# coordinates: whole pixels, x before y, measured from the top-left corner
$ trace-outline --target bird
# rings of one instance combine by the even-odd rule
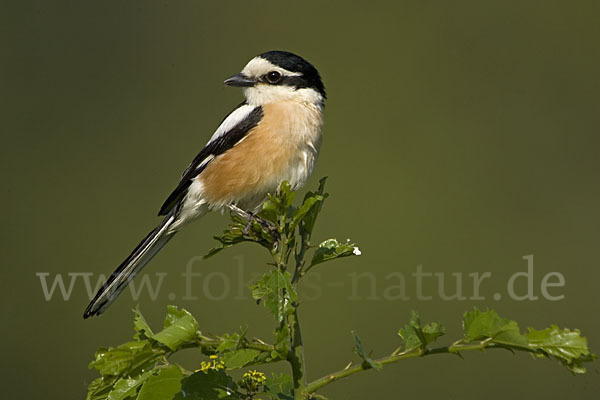
[[[323,111],[327,95],[319,72],[313,65],[300,56],[287,51],[274,50],[263,53],[251,59],[240,72],[225,80],[224,85],[242,88],[245,100],[224,118],[208,141],[184,171],[178,184],[164,202],[158,214],[164,218],[134,249],[112,274],[94,296],[83,314],[84,318],[102,315],[129,283],[166,244],[186,225],[211,211],[230,209],[244,211],[251,215],[259,210],[269,194],[276,192],[282,182],[287,181],[293,189],[300,188],[310,176],[316,164],[322,141]]]

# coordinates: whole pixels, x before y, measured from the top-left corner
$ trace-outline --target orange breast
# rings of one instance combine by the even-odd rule
[[[218,206],[230,203],[243,203],[258,197],[262,198],[267,193],[276,189],[280,181],[286,179],[286,172],[298,156],[295,152],[298,147],[291,132],[291,123],[294,117],[289,107],[283,103],[263,105],[264,113],[263,118],[257,126],[251,130],[243,140],[228,151],[212,160],[198,178],[203,185],[203,197],[212,206]]]

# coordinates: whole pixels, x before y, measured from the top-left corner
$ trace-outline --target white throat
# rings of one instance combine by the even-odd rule
[[[259,83],[253,87],[245,88],[243,91],[249,105],[259,106],[271,103],[283,101],[292,101],[300,103],[306,103],[322,108],[324,100],[322,94],[311,88],[302,88],[298,89],[288,86],[275,86]]]

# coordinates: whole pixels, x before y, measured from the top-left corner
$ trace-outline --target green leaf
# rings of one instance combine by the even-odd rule
[[[280,200],[281,209],[286,210],[291,207],[296,196],[296,192],[292,190],[289,182],[283,181],[280,186],[277,193],[277,196]]]
[[[283,272],[279,270],[272,270],[264,274],[264,275],[258,282],[251,287],[253,299],[258,300],[263,298],[265,306],[276,318],[279,323],[283,321],[285,317],[293,312],[294,308],[293,303],[297,298],[296,293],[291,283],[291,276],[287,271]]]
[[[266,213],[266,217],[273,222],[277,223],[278,217],[282,214],[286,214],[287,209],[291,207],[296,194],[296,192],[291,190],[290,182],[283,181],[275,194],[268,194],[267,202],[263,203],[262,212]]]
[[[273,232],[266,228],[255,219],[251,222],[243,218],[232,212],[229,217],[235,222],[228,227],[221,236],[215,236],[214,239],[218,241],[219,245],[211,249],[203,258],[206,259],[211,257],[223,250],[234,245],[245,242],[255,242],[266,248],[271,249],[277,239]],[[261,218],[271,221],[271,218],[267,218],[261,213]],[[251,229],[246,229],[248,227]]]
[[[269,194],[267,200],[263,203],[261,211],[259,214],[260,217],[279,225],[279,217],[288,217],[288,211],[292,208],[292,204],[297,192],[291,190],[290,184],[286,181],[283,181],[275,194]]]
[[[398,334],[404,342],[405,351],[408,351],[419,348],[423,348],[429,344],[434,342],[441,336],[445,334],[445,328],[438,322],[432,322],[422,327],[419,314],[412,310],[409,323],[399,330]]]
[[[106,400],[110,393],[117,378],[117,377],[111,376],[97,378],[91,382],[88,388],[88,392],[85,400]]]
[[[183,375],[179,367],[171,365],[165,368],[161,368],[157,374],[149,377],[140,390],[137,400],[172,400],[175,394],[181,391],[181,382]]]
[[[261,351],[253,349],[242,349],[234,351],[223,354],[222,359],[225,363],[225,367],[230,370],[235,369],[239,369],[253,362],[257,358]]]
[[[101,348],[96,352],[95,360],[90,363],[88,367],[97,369],[104,377],[96,379],[89,385],[87,400],[122,400],[135,396],[138,388],[149,376],[148,371],[152,371],[158,360],[165,354],[164,350],[153,348],[150,342],[145,340],[125,343],[115,348]]]
[[[205,373],[200,371],[189,376],[181,381],[181,392],[175,395],[174,400],[181,400],[185,399],[202,400],[231,399],[239,399],[240,397],[237,393],[237,386],[233,379],[223,371],[218,371],[210,370]]]
[[[135,375],[143,370],[151,369],[159,358],[164,355],[164,351],[160,349],[154,349],[148,341],[134,341],[125,343],[115,348],[100,348],[95,355],[95,360],[90,363],[88,367],[97,369],[103,376],[130,376]]]
[[[136,398],[139,387],[152,375],[153,371],[154,370],[150,370],[134,378],[129,377],[119,379],[115,384],[107,399],[110,400],[123,400],[127,399],[131,397]]]
[[[547,357],[551,356],[557,359],[567,367],[572,373],[585,373],[586,371],[581,363],[592,361],[595,357],[591,354],[587,345],[587,338],[580,336],[580,330],[573,331],[566,329],[561,329],[555,325],[543,330],[537,330],[529,328],[526,335],[530,347],[536,350],[543,356]]]
[[[214,236],[214,239],[221,243],[219,245],[209,250],[209,252],[202,257],[205,259],[209,258],[215,255],[221,251],[236,244],[248,241],[249,239],[244,238],[243,231],[245,227],[245,224],[237,223],[233,225],[230,225],[228,229],[220,236]],[[232,213],[232,219],[234,218]]]
[[[345,243],[341,243],[336,239],[328,239],[321,243],[316,250],[312,258],[311,265],[312,266],[331,260],[338,258],[361,254],[360,250],[355,244],[348,241]]]
[[[203,257],[203,259],[207,259],[212,257],[219,253],[226,248],[231,246],[226,246],[221,244],[217,246],[210,249]],[[215,236],[214,238],[218,240],[218,237]]]
[[[134,310],[134,327],[136,334],[134,335],[134,339],[140,339],[140,340],[152,337],[153,333],[150,327],[141,313],[137,306]]]
[[[322,197],[322,199],[318,201],[311,207],[303,218],[301,226],[302,230],[306,231],[310,237],[311,233],[312,234],[316,220],[322,208],[324,201],[330,194],[324,192],[327,177],[323,177],[319,182],[319,186],[316,192],[309,192],[305,194],[304,202],[308,201],[308,199],[318,196]]]
[[[293,232],[295,229],[303,220],[313,208],[320,206],[324,199],[324,196],[314,194],[305,198],[302,205],[295,211],[291,223],[290,221],[289,231]]]
[[[184,309],[180,309],[176,306],[172,305],[167,305],[167,313],[163,322],[163,329],[169,327],[185,316],[192,316],[188,311]]]
[[[173,351],[177,350],[181,345],[194,340],[198,329],[198,324],[194,317],[190,313],[183,309],[179,309],[174,306],[168,306],[168,310],[166,318],[164,322],[164,328],[162,331],[152,335],[152,339],[156,340],[166,346]]]
[[[268,194],[268,199],[263,203],[262,208],[259,214],[260,217],[273,223],[277,224],[278,222],[279,207],[280,201],[274,196]]]
[[[223,334],[222,341],[217,348],[216,351],[220,353],[232,350],[238,347],[240,339],[240,334],[236,333],[235,333],[231,335],[227,334]]]
[[[293,380],[291,376],[281,373],[283,374],[272,374],[269,378],[268,376],[264,386],[264,392],[273,400],[293,400]]]
[[[275,331],[275,341],[274,346],[276,354],[272,354],[272,358],[276,359],[277,358],[286,359],[290,346],[291,338],[290,329],[287,323],[282,323]]]
[[[517,323],[499,316],[495,311],[491,310],[484,312],[474,309],[473,311],[465,313],[463,324],[466,341],[487,340],[492,344],[496,344],[509,349],[530,351],[539,357],[553,357],[558,360],[573,373],[584,373],[585,369],[582,364],[594,360],[595,356],[589,352],[586,338],[580,336],[580,332],[576,330],[560,329],[555,325],[543,330],[537,330],[530,328],[526,334],[521,334]]]
[[[405,350],[408,351],[419,348],[423,347],[426,343],[426,341],[421,330],[419,314],[412,310],[411,314],[411,318],[408,324],[403,327],[399,329],[398,334],[402,339],[404,343]]]
[[[482,340],[490,338],[497,342],[512,345],[527,346],[527,340],[520,332],[519,326],[516,322],[499,316],[495,310],[489,310],[482,312],[476,308],[472,311],[465,313],[463,321],[463,328],[465,335],[465,340],[469,341]]]
[[[381,363],[377,362],[369,357],[365,351],[361,343],[359,336],[354,332],[352,332],[355,340],[355,345],[354,350],[364,362],[367,365],[377,370],[381,370],[383,367]]]
[[[426,345],[434,342],[441,336],[443,336],[446,332],[445,327],[438,322],[432,322],[424,326],[422,330],[422,334]]]

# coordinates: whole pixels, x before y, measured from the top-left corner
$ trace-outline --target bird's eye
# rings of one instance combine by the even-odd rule
[[[276,71],[272,71],[268,73],[267,72],[266,78],[269,83],[274,84],[278,83],[281,79],[281,77],[282,77],[280,73]]]

